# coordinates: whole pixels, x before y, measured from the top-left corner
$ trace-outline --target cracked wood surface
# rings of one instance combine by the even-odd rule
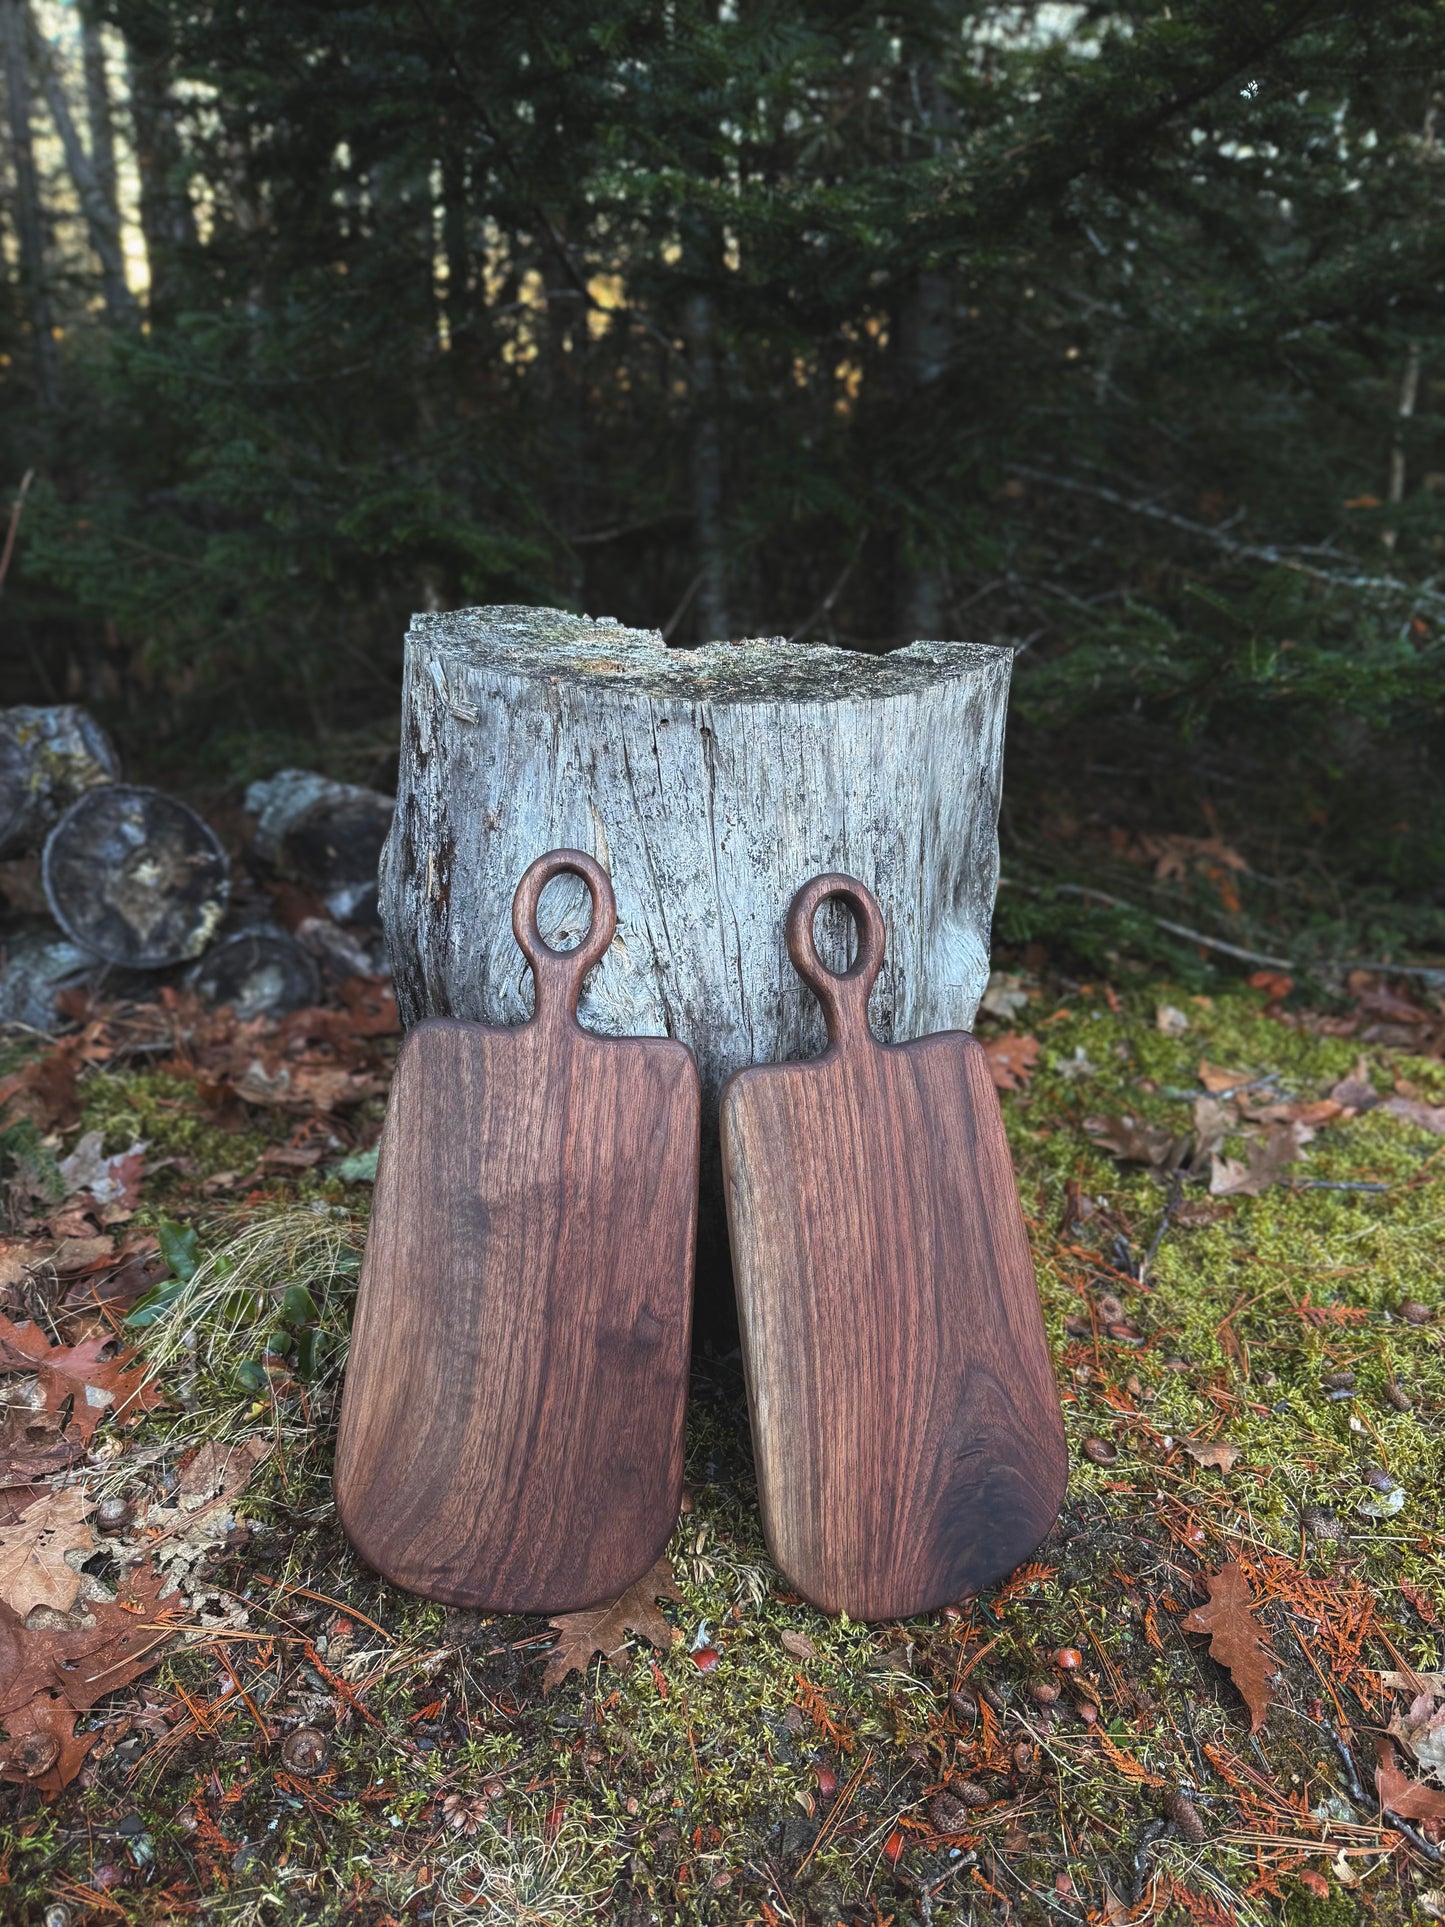
[[[403,1022],[443,1014],[491,1024],[518,1024],[530,1010],[530,980],[511,938],[507,911],[516,877],[539,852],[568,844],[592,853],[610,870],[619,911],[618,937],[583,991],[582,1021],[600,1034],[675,1037],[693,1049],[701,1077],[704,1127],[703,1210],[710,1232],[722,1230],[715,1117],[724,1081],[741,1067],[815,1054],[825,1041],[818,1005],[787,962],[783,916],[801,882],[822,870],[845,870],[875,888],[890,924],[890,950],[872,1006],[879,1036],[894,1041],[970,1025],[988,976],[988,944],[998,865],[997,822],[1011,653],[965,643],[923,642],[884,657],[774,640],[667,650],[658,634],[540,609],[489,608],[414,617],[407,643],[398,808],[382,864],[381,902]],[[541,904],[542,934],[562,942],[586,924],[586,892],[559,882]],[[845,939],[846,920],[825,918],[821,941],[830,956]]]

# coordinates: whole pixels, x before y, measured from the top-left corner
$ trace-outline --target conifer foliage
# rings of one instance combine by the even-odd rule
[[[114,134],[137,161],[147,283],[130,304],[105,279],[104,169],[90,199],[67,173],[45,101],[69,71],[82,124],[81,50],[45,40],[50,13],[3,0],[14,172],[20,103],[29,100],[44,217],[12,198],[0,327],[0,453],[8,474],[39,470],[6,600],[37,649],[62,634],[84,681],[104,668],[103,626],[216,724],[293,699],[297,717],[372,718],[394,702],[400,625],[411,608],[484,600],[551,601],[665,626],[671,640],[771,632],[875,646],[941,633],[1024,647],[1015,699],[1037,742],[1120,729],[1259,757],[1299,756],[1326,791],[1373,768],[1428,795],[1441,696],[1445,224],[1438,114],[1445,32],[1441,0],[1107,0],[1094,6],[911,0],[869,10],[782,0],[544,0],[522,9],[422,0],[271,6],[252,0],[100,0],[85,16],[110,53]],[[93,88],[82,148],[105,159]]]

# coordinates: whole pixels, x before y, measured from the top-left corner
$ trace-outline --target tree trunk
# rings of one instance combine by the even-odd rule
[[[0,56],[5,66],[6,100],[15,184],[15,216],[22,282],[25,288],[36,361],[37,388],[43,407],[53,408],[59,399],[59,369],[45,255],[44,232],[30,113],[30,89],[25,0],[0,0]]]
[[[719,395],[714,338],[712,300],[706,292],[698,291],[688,301],[688,323],[694,410],[690,457],[690,483],[699,574],[695,633],[700,642],[726,641],[730,637],[723,513],[723,468],[719,415]]]
[[[903,447],[910,450],[916,473],[916,452],[936,441],[935,417],[940,404],[934,388],[946,371],[954,346],[953,289],[950,274],[931,264],[915,271],[899,305],[896,351]],[[910,516],[900,532],[896,588],[895,630],[905,642],[946,633],[948,586],[947,568],[929,532]],[[938,160],[945,154],[954,119],[953,106],[943,86],[940,48],[935,41],[920,38],[909,47],[905,65],[907,142],[911,152],[928,151]]]
[[[953,298],[950,278],[942,272],[927,270],[917,273],[902,305],[899,320],[899,367],[905,412],[919,419],[938,402],[928,393],[946,370],[953,343]],[[905,530],[899,573],[897,632],[906,640],[930,638],[943,634],[946,621],[947,577],[940,558],[928,550],[927,537],[915,528]]]
[[[120,224],[117,168],[109,82],[104,44],[99,26],[94,21],[83,21],[82,26],[82,46],[91,157],[98,183],[118,229]]]
[[[769,641],[667,652],[658,634],[544,610],[501,608],[414,617],[407,645],[398,806],[381,865],[381,905],[403,1021],[441,1014],[510,1026],[530,1012],[531,977],[511,933],[511,899],[522,870],[540,853],[565,845],[593,853],[612,873],[620,932],[583,992],[582,1022],[610,1035],[675,1035],[694,1049],[703,1085],[704,1149],[700,1276],[725,1253],[716,1122],[722,1083],[738,1068],[818,1052],[825,1038],[820,1011],[786,957],[783,922],[792,894],[815,873],[842,869],[876,891],[888,922],[888,953],[872,1006],[877,1035],[893,1040],[971,1024],[987,975],[1010,652],[960,643],[932,644],[882,657]],[[551,885],[542,905],[544,937],[579,932],[586,920],[587,894],[570,879]],[[839,960],[843,924],[820,933]]]
[[[32,16],[31,45],[41,90],[64,151],[66,163],[86,220],[91,246],[100,264],[103,295],[108,313],[114,322],[128,324],[136,318],[136,305],[126,281],[118,207],[114,195],[113,158],[111,154],[111,194],[107,197],[100,172],[80,136],[62,78]],[[92,79],[87,66],[87,85]],[[103,86],[103,65],[99,77]]]
[[[195,221],[184,176],[184,157],[172,96],[165,48],[141,49],[131,47],[130,88],[135,150],[141,186],[141,224],[146,246],[150,280],[149,309],[152,317],[164,316],[174,307],[179,291],[180,260],[197,245]]]

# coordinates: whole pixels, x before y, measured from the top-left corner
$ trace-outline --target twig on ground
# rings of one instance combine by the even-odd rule
[[[1137,1276],[1140,1287],[1146,1286],[1151,1266],[1167,1232],[1182,1196],[1183,1184],[1183,1172],[1177,1167],[1172,1176],[1170,1192],[1159,1224],[1140,1264]]]
[[[1138,1845],[1132,1859],[1133,1880],[1128,1904],[1132,1908],[1140,1903],[1148,1886],[1149,1874],[1149,1862],[1158,1839],[1168,1828],[1168,1822],[1162,1819],[1154,1819],[1147,1823],[1141,1832]]]
[[[1365,1794],[1351,1750],[1338,1729],[1332,1722],[1326,1721],[1323,1726],[1329,1736],[1344,1769],[1346,1777],[1346,1790],[1353,1801],[1364,1810],[1373,1810],[1373,1805]]]
[[[1000,876],[999,887],[1014,888],[1035,896],[1064,895],[1082,898],[1152,921],[1156,926],[1193,943],[1241,961],[1288,972],[1330,974],[1359,970],[1389,975],[1417,977],[1428,982],[1445,983],[1445,962],[1431,965],[1394,963],[1387,960],[1339,959],[1302,963],[1262,953],[1215,938],[1118,898],[1092,886],[1064,883],[1038,885]]]
[[[1389,1823],[1405,1837],[1414,1848],[1433,1864],[1445,1866],[1445,1853],[1431,1844],[1408,1822],[1403,1819],[1387,1806],[1382,1812]]]

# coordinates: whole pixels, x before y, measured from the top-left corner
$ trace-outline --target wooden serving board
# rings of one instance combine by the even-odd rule
[[[866,886],[836,873],[814,879],[795,897],[786,923],[789,955],[825,1010],[830,1044],[818,1059],[746,1070],[729,1081],[722,1102],[723,1168],[764,1525],[773,1557],[790,1582],[817,1606],[863,1620],[898,1618],[946,1605],[1006,1574],[1035,1548],[1055,1519],[1066,1483],[1066,1454],[1058,1396],[998,1102],[982,1047],[970,1035],[950,1031],[898,1046],[879,1044],[869,1029],[867,1002],[885,952],[882,914]],[[829,972],[817,954],[812,925],[820,904],[838,896],[858,925],[858,955],[846,975]]]
[[[559,1612],[613,1599],[652,1566],[673,1530],[680,1506],[699,1148],[699,1085],[690,1050],[671,1039],[610,1039],[582,1031],[575,1016],[582,981],[610,944],[617,919],[608,875],[585,854],[563,849],[532,863],[515,893],[513,928],[535,976],[536,1015],[511,1030],[436,1018],[419,1023],[404,1041],[388,1108],[344,1392],[335,1474],[336,1504],[349,1539],[365,1560],[393,1581],[428,1598],[490,1611]],[[582,876],[592,894],[592,924],[576,950],[554,952],[537,932],[536,903],[545,882],[564,871]]]

